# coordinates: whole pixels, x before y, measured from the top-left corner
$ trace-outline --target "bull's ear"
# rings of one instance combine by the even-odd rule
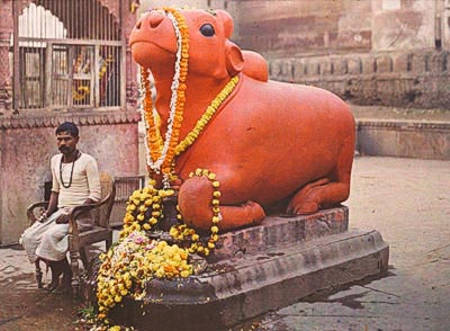
[[[228,73],[230,76],[234,76],[238,73],[242,71],[244,66],[244,59],[242,53],[240,49],[237,45],[230,41],[226,41],[226,65]]]
[[[228,39],[229,38],[231,37],[233,30],[234,25],[233,24],[233,20],[229,13],[225,11],[221,10],[217,10],[216,13],[218,20],[222,22],[224,31],[224,37]]]

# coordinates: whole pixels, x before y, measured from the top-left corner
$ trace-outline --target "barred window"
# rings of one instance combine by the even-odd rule
[[[19,110],[44,109],[58,111],[94,108],[120,107],[124,104],[125,88],[124,75],[124,42],[121,38],[120,19],[120,0],[32,0],[23,9],[18,1],[15,8],[20,14],[15,20],[14,37],[12,43],[13,57],[16,69],[14,73],[14,107]]]

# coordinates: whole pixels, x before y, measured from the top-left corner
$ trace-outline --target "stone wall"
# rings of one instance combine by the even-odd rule
[[[444,122],[421,122],[390,120],[361,120],[357,122],[357,149],[361,155],[377,155],[397,157],[403,157],[427,159],[450,160],[450,123]]]
[[[353,50],[362,51],[371,49],[372,45],[371,14],[371,1],[337,0],[311,1],[298,0],[284,1],[268,1],[254,0],[236,2],[237,11],[235,17],[236,33],[234,37],[241,47],[257,51],[263,54],[268,58],[295,56],[301,54],[315,54]]]
[[[276,80],[316,86],[332,91],[346,100],[356,104],[366,105],[407,106],[429,108],[439,107],[450,108],[450,73],[449,69],[450,53],[446,51],[416,51],[414,52],[392,52],[323,56],[300,58],[277,59],[269,62],[270,77]]]
[[[334,54],[367,51],[396,51],[408,49],[418,49],[435,48],[437,39],[441,41],[441,46],[449,48],[448,31],[450,27],[446,19],[450,10],[436,1],[428,0],[322,0],[318,1],[300,0],[275,1],[271,0],[248,0],[244,1],[232,1],[232,7],[236,28],[235,40],[244,48],[263,53],[269,59],[302,55]]]

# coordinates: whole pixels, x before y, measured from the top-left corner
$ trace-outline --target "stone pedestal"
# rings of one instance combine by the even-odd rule
[[[387,270],[389,250],[388,246],[377,231],[348,230],[348,210],[345,206],[319,212],[313,215],[288,218],[278,217],[267,217],[261,225],[224,234],[221,237],[214,255],[208,258],[209,266],[203,274],[184,279],[166,280],[154,279],[147,284],[147,296],[141,301],[124,300],[124,306],[113,310],[110,315],[119,322],[133,325],[139,329],[164,329],[173,330],[179,328],[196,330],[205,328],[220,329],[229,328],[244,321],[269,311],[297,302],[302,298],[322,290],[332,289],[371,276],[381,274]]]

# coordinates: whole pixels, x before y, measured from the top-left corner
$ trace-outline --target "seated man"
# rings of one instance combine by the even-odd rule
[[[70,122],[65,122],[56,129],[57,146],[61,153],[53,156],[51,160],[52,184],[52,190],[48,206],[46,210],[35,224],[24,231],[19,241],[25,249],[31,263],[39,263],[39,259],[44,261],[50,266],[52,273],[52,280],[47,288],[52,291],[58,287],[60,274],[63,274],[63,283],[62,289],[70,288],[72,273],[66,257],[68,247],[69,215],[73,207],[98,201],[101,196],[101,189],[97,164],[93,157],[85,153],[80,152],[76,147],[79,140],[79,131],[76,125]],[[80,231],[85,231],[92,227],[92,218],[86,217],[77,221]]]

